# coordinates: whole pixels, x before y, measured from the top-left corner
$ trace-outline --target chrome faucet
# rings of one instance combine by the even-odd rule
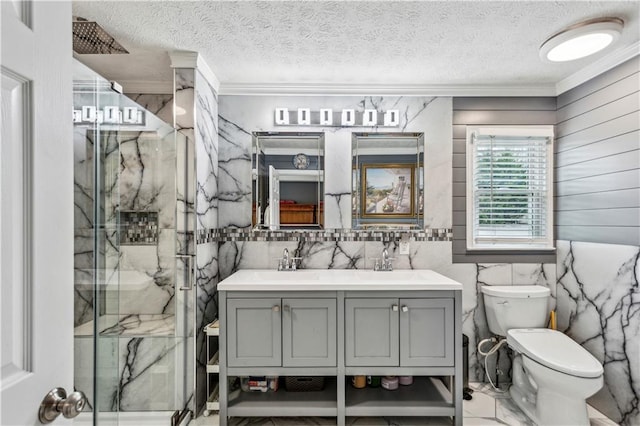
[[[374,271],[392,271],[393,269],[392,260],[394,259],[389,257],[389,253],[387,248],[385,247],[382,252],[382,256],[381,259],[375,259],[374,267]]]
[[[291,257],[288,248],[284,248],[283,253],[283,258],[279,259],[278,266],[278,271],[295,271],[297,268],[297,260],[302,259],[299,257]]]

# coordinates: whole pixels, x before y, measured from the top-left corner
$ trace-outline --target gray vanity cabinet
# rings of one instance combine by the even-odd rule
[[[345,365],[350,366],[399,366],[403,367],[436,366],[454,366],[454,343],[453,339],[454,315],[454,306],[453,299],[447,298],[350,298],[345,300]]]
[[[414,367],[426,365],[433,366],[454,366],[454,306],[453,299],[434,298],[432,299],[400,299],[400,366]]]
[[[345,366],[397,366],[399,362],[399,335],[398,298],[350,298],[345,300]]]
[[[240,298],[236,299],[230,298],[227,302],[227,318],[229,334],[227,338],[229,367],[336,367],[336,298]]]
[[[314,299],[291,298],[282,300],[282,328],[283,332],[282,341],[282,365],[286,367],[303,367],[307,366],[322,367],[335,367],[337,363],[336,334],[336,299]]]
[[[227,335],[228,363],[229,367],[262,366],[281,366],[281,298],[249,299],[227,299],[227,315],[228,331]]]

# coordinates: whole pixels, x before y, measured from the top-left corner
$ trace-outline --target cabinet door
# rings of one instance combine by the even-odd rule
[[[281,366],[281,325],[280,298],[275,299],[227,299],[227,322],[228,326],[227,343],[228,365],[232,367],[253,366]]]
[[[400,299],[400,366],[454,366],[454,324],[453,299]]]
[[[354,298],[345,300],[345,362],[347,366],[397,366],[399,361],[399,335],[398,312],[398,299],[392,298],[379,299]]]
[[[305,366],[332,367],[336,366],[337,351],[336,346],[336,299],[313,299],[283,299],[282,303],[283,311],[282,321],[283,335],[282,342],[283,358],[283,366],[287,367],[294,366]]]

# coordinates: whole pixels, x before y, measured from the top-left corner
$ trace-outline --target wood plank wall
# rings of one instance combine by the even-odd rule
[[[556,124],[556,97],[527,97],[515,98],[453,98],[453,263],[555,263],[555,253],[541,252],[530,252],[523,254],[515,252],[485,253],[466,253],[466,126],[471,125],[552,125]]]
[[[562,240],[633,245],[640,245],[640,57],[636,57],[605,73],[557,97],[557,117],[555,155],[555,239]]]

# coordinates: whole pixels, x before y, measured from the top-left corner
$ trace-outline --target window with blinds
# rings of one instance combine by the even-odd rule
[[[521,249],[526,250],[553,249],[553,217],[552,148],[553,130],[551,126],[532,127],[468,128],[467,137],[467,249]]]

